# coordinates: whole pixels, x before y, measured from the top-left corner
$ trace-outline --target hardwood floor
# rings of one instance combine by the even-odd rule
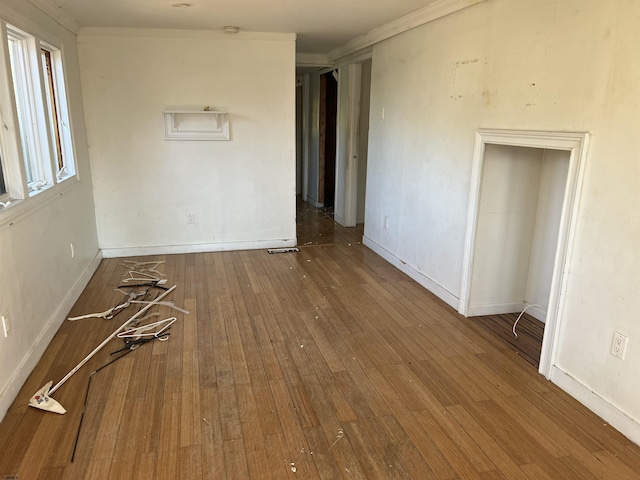
[[[360,243],[362,240],[364,225],[359,223],[356,227],[346,228],[336,223],[333,219],[333,209],[327,207],[321,208],[317,208],[307,203],[302,201],[301,197],[297,195],[296,212],[297,240],[298,246],[321,245],[326,245],[342,243]]]
[[[536,319],[525,313],[521,318],[517,326],[517,338],[513,335],[512,330],[513,325],[520,313],[509,313],[511,314],[494,315],[474,317],[478,325],[494,335],[502,341],[504,345],[533,365],[536,369],[539,365],[544,331],[544,324]]]
[[[70,461],[90,372],[109,361],[109,353],[122,347],[115,339],[53,395],[69,411],[63,416],[26,407],[27,400],[48,380],[58,380],[125,319],[126,312],[112,320],[95,319],[64,323],[0,425],[0,475],[13,475],[20,479],[330,479],[584,479],[637,479],[640,471],[640,448],[541,376],[527,362],[471,320],[467,320],[361,244],[344,244],[302,247],[299,253],[269,255],[264,251],[225,252],[152,257],[139,260],[167,260],[162,269],[177,288],[173,299],[192,313],[187,316],[159,306],[161,317],[177,316],[168,341],[145,344],[94,376],[74,463]],[[122,297],[113,291],[126,271],[115,258],[104,260],[70,315],[106,310]]]

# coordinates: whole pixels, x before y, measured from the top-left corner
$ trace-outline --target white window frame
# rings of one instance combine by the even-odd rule
[[[58,183],[75,176],[76,175],[75,154],[73,146],[71,122],[67,99],[67,91],[63,66],[62,51],[58,48],[48,43],[40,41],[40,50],[46,50],[50,53],[52,65],[51,64],[54,87],[54,100],[56,104],[56,120],[58,127],[64,167],[60,170],[57,169],[57,162],[54,157],[54,169]],[[52,139],[52,146],[56,140]],[[53,113],[49,111],[49,116]],[[54,132],[50,132],[52,136]]]
[[[11,38],[15,47],[13,57],[10,50],[10,59],[14,60],[10,65],[12,82],[14,90],[14,103],[18,117],[19,135],[25,166],[27,185],[30,195],[34,195],[45,189],[54,185],[51,164],[53,155],[47,115],[42,67],[40,60],[39,41],[34,37],[11,26],[7,25],[7,38]],[[24,158],[28,155],[29,159]]]
[[[59,42],[45,32],[23,29],[13,23],[9,24],[0,18],[0,163],[4,175],[6,194],[0,194],[0,225],[10,221],[15,215],[23,213],[46,203],[78,183],[72,125],[68,103],[63,55]],[[52,118],[53,112],[49,106],[48,87],[49,78],[44,66],[42,49],[48,51],[50,55],[56,118]],[[20,71],[15,74],[18,90],[15,89],[9,43],[10,36],[15,41],[21,64]],[[23,148],[23,137],[33,157],[29,163],[34,177],[29,182]],[[63,168],[59,170],[55,129],[51,122],[57,122]],[[21,115],[26,128],[22,130],[18,110],[18,103],[22,106]],[[22,98],[16,99],[16,91]]]

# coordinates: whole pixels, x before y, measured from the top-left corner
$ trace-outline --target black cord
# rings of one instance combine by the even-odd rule
[[[83,422],[84,416],[86,410],[91,382],[93,375],[125,356],[133,351],[129,349],[124,353],[118,357],[113,359],[90,374],[85,395],[83,406],[77,432],[75,439],[70,462],[73,463],[75,456]]]

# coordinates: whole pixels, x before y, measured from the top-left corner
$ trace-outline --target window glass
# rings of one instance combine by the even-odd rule
[[[44,44],[41,48],[41,56],[43,68],[45,99],[54,159],[56,179],[60,181],[75,175],[75,170],[69,116],[67,104],[61,54],[60,50]]]
[[[54,149],[54,157],[56,160],[56,173],[59,173],[65,166],[62,149],[62,145],[59,125],[60,121],[58,114],[58,101],[56,92],[51,52],[43,48],[41,54],[43,68],[45,92],[49,124],[49,128],[52,135],[52,141]]]

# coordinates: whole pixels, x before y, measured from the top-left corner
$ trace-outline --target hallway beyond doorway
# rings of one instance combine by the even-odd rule
[[[297,244],[299,247],[313,245],[326,245],[344,243],[361,243],[364,229],[364,224],[359,224],[354,227],[343,227],[334,221],[333,216],[333,209],[330,207],[323,207],[317,208],[302,200],[301,196],[296,196],[296,216]]]

